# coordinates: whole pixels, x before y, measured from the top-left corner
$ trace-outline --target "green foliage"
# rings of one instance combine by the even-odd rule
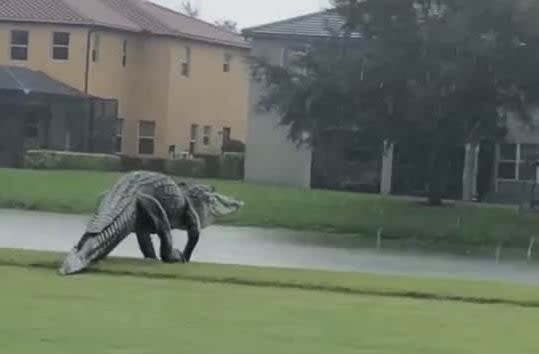
[[[177,159],[173,160],[165,160],[164,172],[171,175],[187,177],[203,177],[205,170],[205,160],[201,159]]]
[[[106,171],[120,171],[122,162],[120,157],[114,155],[98,154],[45,150],[28,150],[25,156],[25,167],[31,169],[62,169]]]
[[[220,163],[220,177],[227,179],[243,179],[244,173],[244,168],[245,154],[241,153],[225,153],[221,156]]]
[[[269,63],[263,58],[254,59],[254,75],[266,90],[260,101],[260,109],[279,112],[283,124],[291,127],[290,138],[299,144],[305,143],[315,145],[324,131],[335,127],[367,132],[381,144],[384,139],[396,143],[404,149],[409,142],[420,142],[426,146],[431,203],[438,204],[445,187],[442,176],[446,175],[448,155],[451,150],[468,142],[483,140],[495,141],[503,138],[506,132],[507,113],[511,112],[524,121],[530,121],[530,107],[539,103],[539,77],[532,74],[539,59],[539,29],[533,25],[539,11],[537,2],[522,0],[471,1],[457,0],[335,0],[336,10],[345,20],[345,26],[331,38],[312,42],[302,58],[285,67]],[[309,132],[311,139],[303,140],[304,132]]]

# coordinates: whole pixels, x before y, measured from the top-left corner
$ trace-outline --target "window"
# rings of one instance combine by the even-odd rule
[[[151,155],[154,154],[155,145],[155,122],[149,121],[139,121],[138,140],[139,149],[138,147],[139,154]]]
[[[231,134],[231,128],[227,127],[224,127],[223,130],[223,145],[225,145],[229,143],[230,142]]]
[[[120,153],[122,150],[122,146],[123,138],[122,140],[123,131],[124,119],[118,118],[116,121],[115,134],[116,138],[115,143],[115,148],[117,153]]]
[[[95,33],[93,39],[92,58],[92,62],[96,62],[98,60],[99,52],[99,48],[100,38],[99,34]]]
[[[69,60],[69,50],[70,34],[66,32],[53,32],[53,51],[52,55],[54,60]]]
[[[207,146],[208,145],[210,145],[211,131],[211,127],[209,126],[204,126],[203,137],[203,144]]]
[[[122,51],[122,66],[124,67],[126,66],[127,56],[127,40],[123,40]]]
[[[19,60],[26,61],[28,58],[28,53],[29,35],[28,31],[18,30],[12,30],[11,33],[11,60]]]
[[[191,140],[192,142],[196,142],[198,134],[198,128],[199,128],[198,124],[192,124],[191,127],[191,135],[190,133]]]
[[[224,58],[223,68],[223,72],[229,72],[230,70],[230,65],[232,57],[229,53],[225,53]]]
[[[191,50],[189,46],[186,46],[184,51],[184,55],[182,59],[181,60],[181,75],[187,77],[189,77],[190,73]]]
[[[505,144],[500,144],[498,150],[499,154],[498,167],[498,173],[497,177],[500,179],[511,180],[527,181],[536,179],[536,168],[533,163],[539,159],[539,144],[513,144],[507,143]]]

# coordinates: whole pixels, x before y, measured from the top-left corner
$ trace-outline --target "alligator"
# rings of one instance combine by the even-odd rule
[[[70,251],[59,269],[59,275],[68,275],[81,272],[108,256],[112,250],[130,234],[135,233],[141,253],[145,259],[158,260],[151,239],[151,234],[157,234],[160,241],[160,258],[165,263],[188,263],[199,240],[200,231],[209,225],[218,217],[236,212],[243,206],[243,202],[216,192],[213,186],[176,180],[170,176],[158,172],[142,171],[132,171],[121,176],[113,186],[98,198],[96,210],[90,219],[81,238]],[[170,232],[174,229],[187,231],[187,242],[183,251],[173,247],[173,240]]]

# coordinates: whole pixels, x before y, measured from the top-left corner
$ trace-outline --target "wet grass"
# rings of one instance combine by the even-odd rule
[[[420,203],[376,195],[255,185],[237,181],[201,180],[216,186],[220,192],[245,200],[246,206],[241,212],[219,220],[221,224],[244,226],[281,227],[298,230],[323,231],[342,233],[354,233],[373,240],[381,227],[384,240],[402,240],[425,247],[469,247],[486,246],[494,248],[501,242],[506,246],[526,249],[531,236],[535,236],[539,226],[539,218],[533,215],[521,215],[514,209],[495,207],[481,207],[463,204],[448,205],[443,207],[426,207]],[[82,171],[45,171],[0,169],[0,207],[72,213],[89,213],[93,211],[97,197],[118,178],[120,174]]]
[[[23,267],[22,262],[54,261],[58,255],[27,252],[19,255],[19,266],[0,266],[0,279],[2,286],[0,337],[3,352],[12,354],[27,353],[173,353],[177,352],[202,353],[363,353],[405,354],[428,353],[446,354],[461,353],[488,354],[536,354],[539,350],[536,327],[539,316],[539,309],[500,305],[477,305],[446,301],[419,300],[400,297],[385,297],[273,287],[245,286],[233,284],[131,275],[121,276],[99,273],[91,273],[73,277],[59,277],[52,269]],[[186,273],[241,278],[279,278],[283,276],[306,282],[354,281],[357,286],[382,286],[383,281],[396,286],[390,278],[343,274],[195,264],[175,267],[116,260],[102,264],[111,272],[120,266],[138,273],[142,268],[154,273]],[[417,285],[421,282],[427,287],[435,280],[416,280],[396,281],[402,286],[409,281]],[[10,250],[2,252],[1,260],[9,260],[9,254]],[[517,287],[507,286],[509,294]]]

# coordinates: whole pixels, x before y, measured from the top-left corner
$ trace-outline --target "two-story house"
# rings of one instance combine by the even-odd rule
[[[223,141],[233,139],[245,141],[248,103],[249,69],[245,58],[249,51],[249,45],[240,35],[226,31],[206,22],[192,18],[145,0],[3,0],[0,4],[0,65],[19,66],[41,71],[53,78],[86,94],[118,100],[116,140],[116,152],[128,155],[166,158],[184,152],[206,155],[220,154]]]

